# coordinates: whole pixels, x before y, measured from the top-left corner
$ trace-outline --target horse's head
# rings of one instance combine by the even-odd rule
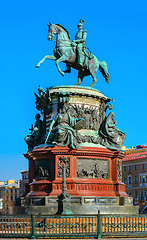
[[[49,27],[48,32],[48,40],[51,40],[52,41],[55,35],[58,34],[60,35],[59,39],[61,40],[65,40],[70,41],[70,37],[68,32],[64,27],[59,24],[53,24],[49,23],[48,26]]]
[[[55,24],[53,24],[49,23],[48,26],[49,27],[48,32],[48,39],[49,41],[53,41],[54,36],[57,34],[57,29]]]

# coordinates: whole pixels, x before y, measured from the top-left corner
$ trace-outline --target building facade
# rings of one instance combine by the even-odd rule
[[[20,196],[22,197],[26,195],[27,189],[29,186],[29,171],[25,170],[23,171],[21,171],[22,177],[22,179],[20,181]]]
[[[140,145],[135,148],[127,149],[125,150],[126,154],[125,158],[122,161],[122,171],[123,181],[126,185],[126,191],[129,196],[134,198],[134,204],[139,205],[141,211],[143,207],[147,205],[147,146],[141,145]]]
[[[0,198],[0,214],[2,212],[3,206],[3,200],[4,199]]]
[[[16,203],[20,196],[19,180],[18,182],[16,182],[13,180],[8,180],[8,181],[3,183],[3,184],[0,185],[0,199],[2,199],[1,203],[2,207],[1,212],[3,214],[10,214],[11,212],[12,206],[13,208],[16,204]]]

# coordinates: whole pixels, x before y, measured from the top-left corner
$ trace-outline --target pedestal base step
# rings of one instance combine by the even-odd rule
[[[133,206],[133,198],[129,197],[109,197],[83,196],[72,196],[71,199],[71,209],[73,213],[78,214],[97,214],[99,209],[101,214],[138,214],[138,206]],[[33,213],[40,214],[45,214],[52,215],[57,213],[58,211],[58,198],[56,197],[52,197],[48,196],[46,197],[30,198],[25,198],[24,204],[25,206],[25,212],[29,214],[35,214]]]

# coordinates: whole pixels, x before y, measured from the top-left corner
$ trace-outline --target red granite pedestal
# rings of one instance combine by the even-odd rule
[[[67,182],[67,192],[73,196],[107,196],[112,197],[116,196],[123,197],[127,197],[125,190],[125,185],[122,181],[118,173],[118,165],[118,161],[124,157],[124,153],[117,151],[112,151],[105,148],[86,147],[82,147],[79,149],[72,149],[72,150],[67,147],[57,147],[52,148],[46,148],[44,147],[36,149],[31,152],[28,152],[25,156],[29,161],[29,171],[30,191],[27,196],[56,196],[61,193],[62,189],[62,175],[59,174],[59,162],[61,157],[64,156],[69,159],[69,165],[68,169],[69,173],[66,180]],[[48,177],[44,176],[38,177],[36,179],[34,172],[35,162],[39,161],[40,166],[44,160],[44,158],[50,167]],[[100,177],[94,175],[93,177],[95,169],[89,173],[87,173],[82,167],[85,165],[91,165],[91,161],[98,165],[101,161],[101,166],[96,168],[99,169],[99,173]],[[82,173],[85,171],[85,175],[79,172],[82,168]],[[119,167],[121,168],[121,162]],[[81,168],[80,170],[77,168]]]
[[[73,213],[85,214],[83,213],[92,214],[96,214],[98,210],[105,215],[107,213],[112,214],[116,213],[137,214],[139,209],[133,205],[133,199],[128,197],[125,191],[125,185],[121,179],[121,160],[125,155],[119,151],[111,151],[106,148],[96,147],[82,147],[79,149],[71,149],[67,147],[56,147],[42,147],[34,149],[32,152],[28,152],[25,156],[29,161],[29,172],[30,190],[25,199],[26,213],[33,214],[34,212],[44,214],[56,214],[58,210],[58,196],[62,191],[62,171],[60,162],[64,156],[68,162],[66,184],[67,182],[67,193],[71,195],[71,208]],[[37,175],[40,170],[40,176]]]

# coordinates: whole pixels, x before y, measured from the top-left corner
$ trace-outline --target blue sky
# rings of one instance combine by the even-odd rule
[[[7,0],[0,3],[0,29],[1,33],[0,42],[0,68],[1,90],[0,98],[1,106],[1,126],[0,149],[0,180],[15,179],[20,179],[20,171],[28,168],[27,160],[22,155],[27,152],[27,147],[24,138],[29,131],[30,126],[35,121],[34,117],[36,113],[34,92],[37,91],[39,84],[45,89],[53,85],[66,84],[64,85],[73,84],[77,81],[77,71],[73,70],[63,78],[57,71],[54,61],[46,60],[38,70],[35,66],[46,54],[52,54],[55,43],[47,40],[48,29],[47,24],[48,22],[61,24],[68,30],[72,41],[77,31],[77,25],[82,18],[85,22],[84,28],[87,30],[87,38],[86,45],[99,60],[104,60],[107,62],[110,75],[110,85],[106,83],[100,72],[97,72],[98,81],[94,87],[102,92],[107,96],[114,99],[114,111],[118,128],[126,133],[126,139],[124,144],[128,147],[143,144],[147,145],[147,140],[146,136],[147,132],[146,121],[147,115],[146,111],[147,67],[147,1],[123,0],[109,0],[101,1],[97,0],[89,1],[52,1],[42,0],[44,1],[33,0],[29,1]],[[91,84],[91,76],[84,78],[82,86],[88,86]],[[60,64],[61,68],[64,69],[64,64]]]

